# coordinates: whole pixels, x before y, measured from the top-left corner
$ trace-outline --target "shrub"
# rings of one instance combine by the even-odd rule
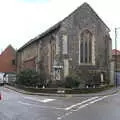
[[[41,70],[39,74],[38,83],[37,82],[38,87],[42,87],[45,86],[46,88],[47,84],[47,78],[48,78],[47,74],[43,71]]]
[[[38,80],[39,76],[38,73],[33,70],[23,70],[25,71],[21,71],[18,75],[17,73],[17,78],[16,83],[21,85],[30,86],[35,86],[36,84],[37,82],[38,84]]]
[[[44,87],[42,86],[46,84],[46,77],[44,73],[42,71],[40,74],[33,70],[27,69],[28,70],[21,71],[17,76],[17,78],[16,83],[20,85],[29,86],[34,87],[38,86],[39,87]]]
[[[80,77],[75,74],[70,74],[72,75],[67,76],[65,80],[65,87],[68,88],[77,88],[79,86],[80,82]]]
[[[85,85],[83,86],[90,86],[88,87],[99,86],[100,84],[100,72],[93,70],[81,69],[83,70],[77,71],[76,75],[77,73],[78,77],[79,75],[81,79],[83,84]]]

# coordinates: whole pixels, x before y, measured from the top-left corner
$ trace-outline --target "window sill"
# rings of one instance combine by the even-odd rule
[[[78,65],[83,66],[81,65],[88,66],[95,66],[95,64],[89,63],[81,63]]]

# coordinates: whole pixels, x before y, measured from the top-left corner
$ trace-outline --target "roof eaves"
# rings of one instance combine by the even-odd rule
[[[60,25],[61,21],[51,27],[41,34],[34,38],[29,41],[20,48],[19,47],[18,52],[25,48],[26,47],[30,45],[40,39],[46,36],[46,35],[60,27]]]

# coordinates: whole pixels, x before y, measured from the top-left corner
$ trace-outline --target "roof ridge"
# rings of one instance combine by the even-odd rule
[[[43,37],[50,32],[56,29],[60,26],[61,22],[62,22],[66,19],[73,14],[79,9],[84,6],[88,6],[98,18],[108,29],[110,32],[110,29],[108,27],[103,21],[97,14],[90,5],[86,2],[85,2],[82,4],[74,10],[74,11],[69,14],[67,15],[69,16],[67,16],[60,21],[55,24],[54,25],[50,27],[46,30],[37,36],[32,39],[31,38],[28,42],[18,49],[18,51],[19,51],[24,48],[28,45],[29,45],[39,39]]]

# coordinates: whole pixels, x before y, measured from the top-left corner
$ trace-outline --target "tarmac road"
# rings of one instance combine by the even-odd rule
[[[120,92],[116,93],[112,95],[99,96],[89,97],[75,97],[69,96],[63,97],[43,96],[27,95],[15,92],[15,91],[7,89],[8,88],[1,87],[0,90],[2,94],[2,99],[0,102],[0,120],[120,120]]]

